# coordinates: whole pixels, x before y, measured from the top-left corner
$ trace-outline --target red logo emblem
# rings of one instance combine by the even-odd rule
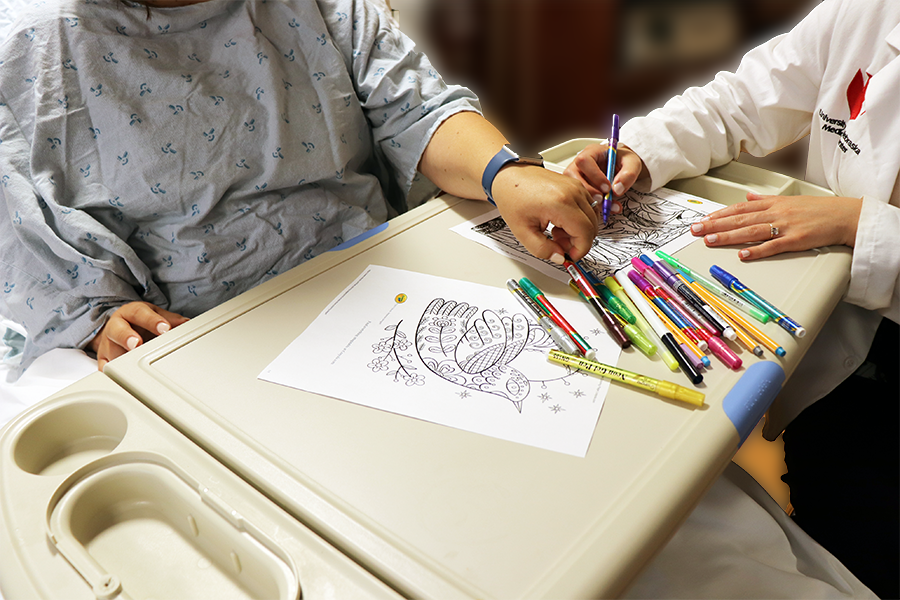
[[[867,72],[864,77],[862,70],[858,70],[856,74],[847,89],[847,96],[850,112],[850,121],[854,120],[859,116],[865,112],[862,108],[865,101],[866,90],[871,79],[872,75]]]

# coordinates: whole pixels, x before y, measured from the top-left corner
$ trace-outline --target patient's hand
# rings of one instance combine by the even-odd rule
[[[530,326],[523,315],[500,318],[494,311],[486,310],[477,318],[478,307],[449,300],[435,299],[429,305],[421,317],[416,334],[417,351],[427,368],[444,379],[460,386],[501,396],[511,401],[521,412],[521,402],[528,394],[530,385],[525,375],[509,364],[523,349],[529,340]]]
[[[101,372],[108,362],[139,346],[145,342],[189,320],[187,318],[146,302],[132,302],[122,306],[113,313],[100,331],[89,344],[89,348],[97,354],[98,368]]]

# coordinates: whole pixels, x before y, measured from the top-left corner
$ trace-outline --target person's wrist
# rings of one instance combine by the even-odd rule
[[[494,179],[493,191],[494,205],[497,206],[496,199],[499,198],[504,199],[512,193],[523,184],[525,178],[531,177],[533,171],[543,171],[544,168],[532,164],[516,163],[508,163],[499,171]]]
[[[848,198],[850,208],[848,218],[846,219],[845,236],[843,244],[851,248],[855,247],[856,238],[858,234],[859,222],[861,217],[863,202],[863,198]]]
[[[481,182],[483,191],[488,201],[492,204],[496,206],[494,199],[493,185],[498,175],[510,165],[528,165],[543,168],[543,159],[539,156],[535,158],[522,156],[513,151],[506,143],[488,162],[483,171]]]

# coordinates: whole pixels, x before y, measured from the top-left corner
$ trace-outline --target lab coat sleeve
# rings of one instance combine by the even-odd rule
[[[844,301],[878,312],[896,322],[900,322],[900,244],[897,239],[900,234],[900,208],[874,199],[864,197],[857,231],[851,268],[851,282]]]
[[[801,139],[809,133],[815,104],[827,57],[827,38],[821,32],[831,31],[839,6],[835,0],[825,0],[790,32],[777,37],[747,53],[735,73],[721,72],[707,85],[689,89],[646,116],[630,120],[622,129],[619,140],[635,151],[643,160],[650,174],[649,189],[656,189],[674,179],[696,176],[738,158],[742,150],[756,156],[763,156]]]
[[[416,49],[414,42],[399,30],[389,16],[364,0],[339,3],[352,6],[353,13],[350,19],[341,22],[335,11],[325,9],[335,0],[320,0],[322,11],[339,48],[345,55],[354,84],[372,130],[373,139],[378,152],[385,158],[405,197],[412,185],[421,156],[437,128],[449,117],[462,111],[481,112],[476,95],[464,87],[446,84],[425,55]]]

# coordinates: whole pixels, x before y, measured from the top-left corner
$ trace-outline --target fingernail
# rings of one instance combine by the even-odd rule
[[[698,234],[702,233],[703,229],[703,227],[702,223],[695,223],[691,225],[691,231],[696,234]]]
[[[718,237],[717,234],[710,234],[705,237],[705,239],[706,243],[711,244],[717,242]]]
[[[563,256],[558,253],[555,253],[551,255],[550,260],[554,263],[558,265],[560,265],[564,264],[565,260]]]
[[[134,337],[130,337],[126,342],[126,346],[129,350],[133,350],[137,347],[140,342],[140,338]]]
[[[167,332],[171,329],[170,325],[167,323],[160,323],[157,328],[157,331],[159,335],[163,334]]]
[[[616,196],[620,196],[624,194],[625,189],[623,184],[620,182],[616,182],[613,186],[613,191]]]
[[[739,255],[741,259],[745,259],[749,257],[751,255],[750,254],[749,250],[744,249],[739,252]]]
[[[108,361],[104,359],[99,359],[98,362],[98,369],[99,371],[103,371],[103,370],[108,363]]]
[[[617,203],[613,203],[612,207],[611,208],[611,212],[615,214],[621,213],[622,209],[622,208],[621,204]]]
[[[600,189],[601,191],[604,195],[610,192],[610,187],[608,183],[604,183],[600,185]]]

